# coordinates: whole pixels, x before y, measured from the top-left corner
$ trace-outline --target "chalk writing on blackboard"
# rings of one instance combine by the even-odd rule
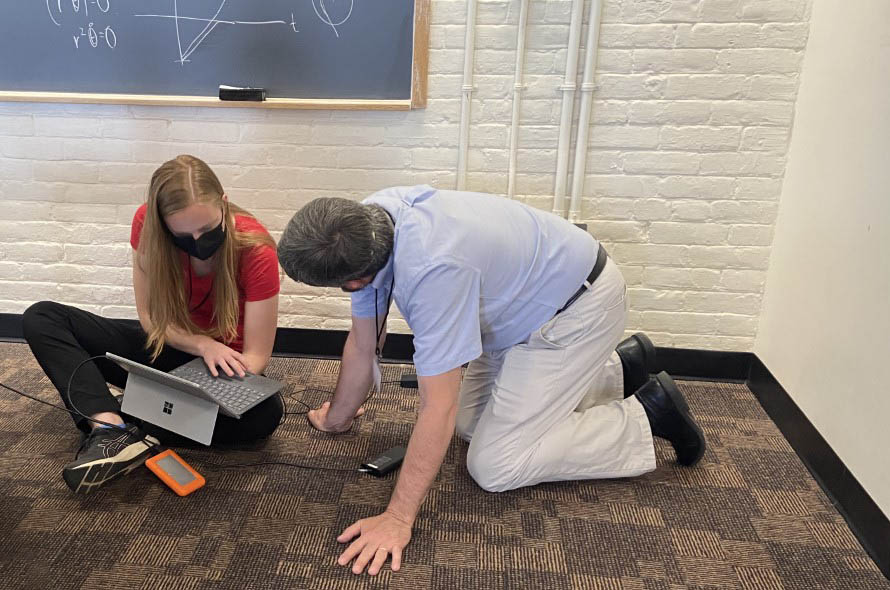
[[[190,57],[200,46],[207,37],[220,25],[284,25],[290,27],[294,33],[299,33],[293,13],[291,13],[289,21],[283,20],[260,20],[256,21],[240,20],[227,20],[220,17],[226,4],[227,0],[222,0],[212,17],[208,18],[181,15],[179,11],[179,0],[172,0],[173,14],[135,14],[134,17],[169,19],[173,20],[176,28],[177,42],[179,57],[176,61],[181,64],[188,62]],[[311,0],[314,11],[321,22],[331,27],[336,37],[340,38],[338,28],[348,21],[352,13],[355,0]],[[204,22],[205,26],[184,48],[180,21],[191,21]],[[335,16],[331,16],[332,11]]]
[[[134,14],[135,17],[173,20],[176,32],[178,57],[175,61],[184,65],[210,34],[220,25],[238,26],[283,25],[298,33],[297,22],[292,12],[288,20],[231,20],[220,17],[228,0],[222,0],[211,17],[186,16],[180,13],[181,0],[172,0],[171,14]],[[48,15],[54,25],[61,27],[66,13],[86,19],[83,26],[75,26],[72,36],[75,49],[80,49],[82,40],[86,40],[85,46],[96,48],[104,46],[112,50],[118,45],[118,38],[112,26],[96,25],[95,20],[89,20],[91,8],[97,16],[107,13],[111,10],[111,0],[45,0]],[[354,0],[309,0],[318,19],[332,30],[335,37],[340,38],[339,27],[345,24],[351,16],[354,8]],[[185,21],[203,22],[204,26],[198,34],[184,45],[181,23]]]
[[[333,1],[329,2],[325,0],[312,0],[313,9],[320,20],[332,28],[337,38],[339,38],[339,33],[336,27],[343,25],[351,16],[354,5],[354,0],[348,0],[348,9],[342,19],[334,23],[328,11],[328,3],[333,4]]]
[[[90,6],[92,5],[98,12],[97,16],[108,13],[111,7],[111,0],[46,0],[46,7],[50,18],[55,25],[61,27],[61,21],[66,10],[70,11],[73,15],[82,17],[86,21],[84,26],[75,27],[75,32],[72,36],[75,49],[80,49],[83,38],[87,40],[89,46],[95,49],[104,44],[109,49],[113,50],[117,44],[117,35],[111,26],[97,26],[90,16]]]

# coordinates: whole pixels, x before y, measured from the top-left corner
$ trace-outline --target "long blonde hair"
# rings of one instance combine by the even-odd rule
[[[274,242],[266,232],[237,232],[234,215],[253,217],[248,212],[224,199],[224,190],[218,178],[206,163],[194,156],[181,155],[160,166],[153,174],[149,188],[145,218],[138,245],[137,262],[149,278],[148,311],[151,324],[146,347],[151,350],[152,360],[156,359],[165,345],[167,328],[174,326],[188,333],[205,335],[229,343],[236,338],[239,315],[239,296],[237,276],[241,250],[257,246],[276,247]],[[214,255],[214,277],[212,286],[214,306],[214,326],[208,330],[201,329],[191,319],[180,251],[173,242],[163,219],[195,203],[204,203],[219,207],[223,212],[225,235],[223,243]]]

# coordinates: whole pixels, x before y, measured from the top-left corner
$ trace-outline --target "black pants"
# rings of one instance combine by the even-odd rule
[[[167,345],[153,363],[145,347],[147,335],[138,324],[130,321],[105,318],[76,308],[45,300],[29,307],[23,315],[23,328],[25,337],[35,357],[70,409],[72,402],[78,412],[90,416],[103,412],[121,413],[119,404],[108,388],[107,383],[123,388],[126,382],[127,372],[109,359],[99,359],[82,365],[71,383],[70,404],[66,393],[69,379],[77,366],[86,359],[109,352],[164,371],[169,371],[195,358],[194,356]],[[268,436],[279,426],[284,410],[282,400],[276,395],[265,400],[247,412],[239,420],[218,414],[212,440],[213,443],[232,443],[254,441]],[[160,427],[145,423],[141,424],[146,432],[170,444],[183,438]],[[87,433],[91,427],[86,419],[72,415],[78,428]],[[125,415],[129,422],[141,422]]]

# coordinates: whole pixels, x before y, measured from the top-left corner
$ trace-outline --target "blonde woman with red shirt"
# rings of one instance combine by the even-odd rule
[[[122,388],[126,380],[125,371],[105,358],[86,363],[77,371],[70,385],[70,401],[65,391],[76,367],[91,357],[109,352],[167,371],[201,356],[212,374],[239,375],[263,372],[272,353],[277,321],[279,274],[275,244],[264,227],[250,214],[229,201],[216,175],[204,161],[184,154],[161,165],[152,176],[147,201],[134,214],[130,242],[133,248],[133,285],[139,322],[111,319],[48,300],[32,305],[23,316],[24,334],[38,362],[70,408],[91,418],[72,415],[85,437],[74,461],[63,467],[63,479],[74,492],[90,491],[142,464],[151,452],[149,444],[176,437],[172,433],[122,414],[118,400],[109,392],[107,382]],[[280,423],[284,409],[279,396],[272,396],[237,419],[218,415],[212,443],[248,442],[269,436]]]

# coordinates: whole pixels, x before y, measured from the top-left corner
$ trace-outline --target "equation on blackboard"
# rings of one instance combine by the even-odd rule
[[[188,63],[189,58],[218,26],[287,26],[295,35],[300,32],[296,18],[291,11],[288,19],[274,20],[246,20],[226,19],[223,14],[228,0],[221,0],[211,16],[191,16],[188,11],[180,13],[180,0],[172,0],[170,14],[132,14],[134,18],[162,19],[170,21],[175,28],[178,54],[176,61],[181,64]],[[46,0],[47,13],[54,26],[63,27],[63,23],[76,23],[68,25],[73,28],[72,38],[75,49],[81,49],[81,42],[85,41],[84,46],[96,49],[102,46],[113,51],[118,43],[118,35],[109,23],[103,27],[102,16],[108,14],[111,9],[112,0]],[[339,28],[349,20],[354,9],[354,0],[309,0],[316,16],[322,23],[330,28],[336,38],[340,37]],[[202,23],[204,27],[190,40],[182,31],[184,22]]]
[[[392,101],[412,100],[413,72],[427,70],[414,68],[415,16],[420,13],[421,30],[428,31],[428,0],[28,0],[4,3],[4,14],[0,21],[0,57],[0,73],[0,93],[55,93],[120,96],[215,97],[221,85],[264,88],[269,99]],[[423,48],[428,44],[426,35],[421,35]]]

